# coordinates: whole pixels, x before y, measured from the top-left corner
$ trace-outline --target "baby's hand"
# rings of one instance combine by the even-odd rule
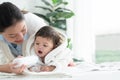
[[[53,66],[41,66],[40,70],[46,72],[52,71],[57,67]]]
[[[30,71],[35,72],[40,72],[40,67],[42,66],[33,66],[29,68]]]

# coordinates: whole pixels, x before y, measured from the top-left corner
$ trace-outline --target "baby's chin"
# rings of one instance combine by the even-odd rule
[[[38,55],[36,56],[42,57],[43,55],[39,53],[35,53]]]

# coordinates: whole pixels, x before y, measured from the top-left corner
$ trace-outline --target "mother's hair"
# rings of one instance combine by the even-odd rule
[[[5,2],[1,4],[0,5],[0,32],[4,32],[5,30],[6,29],[14,24],[19,21],[23,20],[24,18],[23,14],[22,13],[18,7],[13,4],[9,2]]]

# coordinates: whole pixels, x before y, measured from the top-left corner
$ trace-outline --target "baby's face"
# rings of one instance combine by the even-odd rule
[[[51,39],[45,38],[39,36],[37,37],[36,38],[34,42],[34,48],[35,52],[39,57],[43,58],[52,50],[53,50],[54,47],[53,42]]]

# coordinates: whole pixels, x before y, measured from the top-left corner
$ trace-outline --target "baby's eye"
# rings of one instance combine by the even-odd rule
[[[47,45],[43,45],[45,47],[49,47]]]
[[[39,43],[34,43],[37,45],[39,45]]]

